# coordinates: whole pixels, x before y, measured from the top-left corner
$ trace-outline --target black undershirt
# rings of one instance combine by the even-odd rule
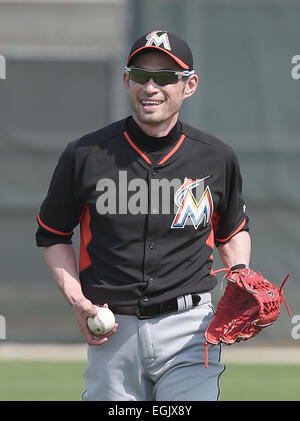
[[[182,128],[181,124],[178,120],[176,123],[167,135],[162,137],[153,137],[148,135],[144,132],[142,130],[135,121],[133,117],[129,117],[126,122],[126,126],[129,133],[132,139],[136,146],[137,146],[150,157],[153,163],[157,163],[175,146],[179,139],[181,134]]]

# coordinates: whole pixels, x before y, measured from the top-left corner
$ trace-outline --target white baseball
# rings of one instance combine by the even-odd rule
[[[87,323],[89,328],[93,333],[98,334],[105,334],[111,331],[115,324],[115,318],[113,312],[109,309],[105,307],[97,307],[98,311],[97,315],[94,317],[90,317],[87,319]]]

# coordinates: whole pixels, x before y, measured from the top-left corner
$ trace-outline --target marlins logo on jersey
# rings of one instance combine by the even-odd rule
[[[202,179],[194,180],[187,178],[186,177],[183,183],[175,193],[174,200],[178,208],[177,212],[170,228],[184,228],[186,224],[193,224],[194,228],[197,229],[201,223],[205,226],[209,224],[211,220],[213,212],[213,199],[208,185],[204,191],[204,181],[207,177]],[[199,201],[195,199],[201,195]],[[195,190],[196,196],[194,195],[192,190]]]

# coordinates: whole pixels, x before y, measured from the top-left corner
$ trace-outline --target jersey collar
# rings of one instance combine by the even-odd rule
[[[180,122],[177,122],[168,135],[158,139],[150,136],[144,133],[133,119],[132,117],[129,117],[126,122],[125,129],[123,132],[124,137],[133,150],[134,149],[142,159],[144,163],[153,166],[161,166],[167,163],[171,159],[182,144],[186,136],[182,132],[182,127]]]

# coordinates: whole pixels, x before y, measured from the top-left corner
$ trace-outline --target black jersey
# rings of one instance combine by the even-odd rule
[[[248,229],[248,220],[242,195],[242,180],[237,158],[230,147],[212,135],[178,122],[168,136],[155,142],[146,142],[147,137],[130,117],[89,134],[69,144],[61,156],[53,175],[47,195],[41,206],[38,218],[39,228],[36,234],[37,245],[41,247],[62,243],[72,244],[73,229],[80,224],[80,241],[79,274],[84,295],[94,303],[102,304],[106,302],[112,306],[158,303],[183,294],[211,291],[218,281],[212,272],[214,246],[226,242],[239,231]]]

